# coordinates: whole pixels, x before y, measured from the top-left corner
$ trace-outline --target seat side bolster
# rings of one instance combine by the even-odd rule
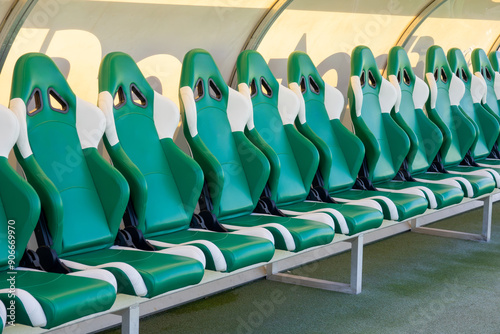
[[[138,228],[145,231],[145,221],[147,197],[147,183],[145,177],[136,165],[131,160],[127,155],[119,142],[115,146],[110,146],[110,143],[105,136],[104,141],[108,153],[113,161],[113,165],[125,178],[130,188],[130,199],[132,202],[138,223]]]
[[[335,128],[335,134],[338,140],[341,144],[341,148],[346,162],[348,166],[350,172],[354,179],[356,178],[363,162],[365,152],[365,148],[361,140],[345,127],[338,121],[333,120],[330,122],[333,129],[335,121],[339,123]]]
[[[221,198],[223,189],[222,188],[224,184],[224,175],[221,164],[219,162],[212,153],[206,146],[198,135],[194,137],[186,136],[186,139],[191,149],[194,158],[202,169],[204,177],[207,183],[213,206],[213,213],[217,216],[219,212]]]
[[[416,109],[415,112],[417,117],[417,121],[422,132],[426,136],[420,144],[420,148],[425,151],[426,159],[430,165],[433,161],[437,154],[443,142],[443,136],[438,126],[431,121],[424,113],[422,109]]]
[[[326,142],[313,131],[307,123],[301,124],[298,118],[296,121],[296,126],[300,133],[306,137],[310,141],[314,144],[319,153],[320,157],[319,162],[319,169],[324,180],[329,180],[332,168],[333,160],[332,152]],[[324,185],[327,187],[327,184]]]
[[[276,201],[278,192],[277,190],[281,171],[279,158],[274,150],[260,135],[255,128],[251,129],[250,131],[248,127],[245,131],[245,134],[252,144],[256,146],[266,157],[270,165],[270,172],[268,181],[271,192],[271,199]]]
[[[25,181],[21,177],[9,164],[7,159],[0,159],[0,184],[2,184],[2,191],[0,194],[0,201],[3,205],[7,219],[14,221],[15,234],[16,238],[16,263],[19,263],[40,215],[40,201],[34,189]]]
[[[168,161],[169,167],[177,186],[178,191],[181,197],[182,203],[188,216],[192,215],[195,209],[197,203],[200,196],[204,181],[204,177],[202,169],[192,158],[188,156],[175,144],[171,138],[165,138],[160,140],[164,153]]]
[[[388,143],[391,148],[393,165],[397,171],[406,157],[410,149],[410,142],[408,137],[405,131],[391,118],[390,114],[384,113],[382,116],[388,139]]]
[[[243,131],[237,131],[232,134],[238,150],[238,154],[245,172],[253,203],[256,205],[269,178],[270,174],[270,164],[266,157],[245,135]]]
[[[110,165],[98,152],[96,148],[91,147],[84,150],[84,156],[102,205],[104,211],[106,216],[111,235],[115,235],[118,231],[125,209],[129,199],[130,190],[126,180],[117,169]],[[112,239],[110,245],[115,241]]]
[[[305,189],[309,189],[311,185],[319,165],[319,153],[315,146],[296,129],[293,124],[288,124],[284,126],[287,137],[291,147],[300,172]]]

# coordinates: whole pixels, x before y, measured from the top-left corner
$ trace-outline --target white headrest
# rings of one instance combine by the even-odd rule
[[[19,136],[19,132],[20,128],[19,124],[13,112],[4,106],[0,104],[0,156],[8,158],[9,154],[11,150],[15,144]]]
[[[429,72],[425,74],[427,75],[426,76],[427,82],[429,86],[430,92],[430,105],[432,109],[435,109],[437,98],[438,91],[437,86],[436,80],[435,79],[433,73]]]
[[[423,110],[426,102],[429,96],[429,89],[428,87],[423,80],[415,76],[415,80],[413,92],[413,98],[414,108]]]
[[[336,88],[324,82],[325,89],[324,104],[328,114],[330,120],[336,119],[340,119],[344,106],[344,98],[341,92]]]
[[[253,112],[253,106],[251,100],[250,100],[242,94],[232,88],[228,87],[227,115],[231,128],[232,132],[244,131],[246,125]]]
[[[389,83],[386,79],[382,78],[381,84],[379,92],[379,101],[382,114],[383,113],[390,113],[392,109],[396,103],[397,99],[397,92],[393,85]]]
[[[480,73],[481,72],[476,72],[471,78],[471,86],[470,91],[473,103],[482,103],[480,102],[486,99],[487,90],[487,86],[485,81],[483,77]]]
[[[351,88],[352,90],[354,95],[355,101],[356,115],[358,118],[361,114],[362,107],[363,101],[363,94],[359,76],[353,76],[350,78]]]
[[[293,82],[289,84],[289,89],[295,94],[299,101],[299,108],[298,117],[301,124],[305,124],[306,120],[305,103],[300,86],[295,82]]]
[[[398,113],[399,111],[400,106],[401,102],[401,88],[398,81],[396,76],[394,75],[389,75],[389,82],[392,84],[396,91],[397,97],[396,102],[394,106],[395,112]]]
[[[17,146],[23,158],[25,159],[33,154],[30,145],[27,134],[26,114],[27,110],[26,106],[23,100],[19,98],[15,98],[10,101],[10,108],[14,113],[18,121],[19,127],[19,136],[17,140]]]
[[[163,96],[155,91],[154,94],[154,108],[153,110],[154,122],[159,138],[159,139],[170,138],[172,139],[179,124],[180,116],[180,112],[176,104],[168,98]]]
[[[183,104],[187,124],[190,134],[194,138],[198,134],[197,129],[197,111],[196,104],[193,91],[189,86],[185,86],[180,88],[180,97]]]
[[[111,146],[115,146],[119,142],[115,126],[113,110],[113,98],[108,91],[104,91],[98,94],[98,106],[102,111],[106,120],[106,127],[105,131],[107,140]]]
[[[465,86],[463,82],[453,73],[452,74],[451,80],[449,88],[449,94],[450,104],[453,105],[459,105],[461,100],[462,99],[465,92]]]
[[[294,124],[295,119],[296,119],[299,112],[300,107],[300,103],[298,98],[294,92],[288,88],[282,85],[279,85],[278,98],[278,108],[282,121],[283,125],[290,124]]]
[[[98,107],[76,96],[76,127],[82,150],[91,147],[97,148],[106,128],[106,118]]]

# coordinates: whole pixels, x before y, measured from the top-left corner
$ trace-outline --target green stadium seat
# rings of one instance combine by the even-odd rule
[[[341,93],[322,79],[308,55],[304,52],[296,51],[289,56],[288,65],[288,77],[289,87],[295,92],[301,103],[301,110],[295,123],[300,132],[314,143],[320,154],[320,162],[316,182],[323,185],[337,202],[364,203],[368,200],[377,202],[382,208],[386,219],[402,221],[424,212],[428,202],[419,195],[378,191],[364,189],[358,185],[358,174],[361,168],[365,154],[365,148],[361,140],[345,127],[340,120],[344,105],[344,99]]]
[[[238,230],[245,227],[254,226],[266,227],[273,234],[276,248],[297,252],[312,247],[330,243],[334,237],[333,221],[328,215],[324,214],[325,223],[304,219],[299,219],[269,215],[255,210],[261,203],[260,197],[269,178],[270,167],[265,155],[256,148],[244,134],[244,130],[251,113],[252,105],[244,96],[227,86],[214,61],[209,53],[201,49],[194,49],[185,54],[181,73],[180,92],[181,110],[183,119],[184,133],[195,159],[200,165],[204,172],[207,194],[199,204],[211,211],[225,227],[231,230]]]
[[[429,208],[434,209],[447,204],[447,200],[454,197],[459,189],[455,187],[433,183],[419,182],[402,174],[400,169],[404,164],[410,148],[410,142],[407,135],[392,118],[390,113],[397,101],[397,91],[392,84],[381,76],[374,57],[369,48],[362,46],[358,46],[353,50],[351,58],[351,78],[348,92],[351,115],[356,134],[363,142],[366,148],[365,166],[360,173],[378,189],[388,191],[419,194],[427,199]]]
[[[356,234],[371,229],[379,227],[383,219],[382,209],[358,205],[331,203],[326,203],[316,200],[307,200],[311,189],[311,185],[319,163],[319,154],[314,145],[303,136],[294,126],[300,107],[299,100],[291,90],[278,83],[262,56],[257,51],[247,50],[240,54],[237,60],[238,87],[240,92],[253,104],[253,111],[247,123],[246,133],[248,138],[264,153],[270,162],[271,172],[268,184],[270,193],[269,197],[285,215],[297,217],[319,213],[326,213],[334,220],[336,232],[348,235]]]
[[[470,157],[473,159],[468,161],[476,166],[487,167],[500,167],[500,157],[498,150],[498,146],[495,146],[500,134],[500,126],[494,115],[483,106],[482,102],[487,92],[487,86],[485,80],[480,72],[473,75],[468,66],[463,54],[459,48],[453,48],[448,51],[447,56],[450,67],[457,77],[464,83],[465,91],[460,103],[461,108],[474,124],[477,135],[476,139],[470,150]]]
[[[465,85],[453,72],[450,67],[445,54],[440,46],[432,46],[427,51],[425,69],[425,79],[430,89],[430,96],[426,103],[426,108],[429,117],[440,129],[443,135],[443,143],[439,152],[440,163],[447,172],[461,176],[474,175],[490,178],[493,182],[487,186],[476,190],[482,194],[491,192],[492,186],[500,186],[500,176],[495,168],[486,168],[467,165],[466,160],[470,155],[473,144],[477,142],[477,131],[474,123],[460,107],[460,102],[465,92]]]
[[[18,137],[20,126],[12,111],[0,105],[0,219],[1,231],[0,246],[2,250],[0,258],[0,314],[2,329],[6,322],[46,328],[51,328],[87,315],[108,310],[114,303],[116,296],[116,281],[113,275],[106,270],[98,269],[69,274],[50,273],[31,268],[21,267],[20,264],[27,265],[26,261],[21,261],[40,214],[40,201],[35,191],[11,166],[8,161],[8,156]],[[8,317],[5,305],[8,310]]]
[[[407,156],[406,167],[405,171],[415,180],[423,182],[454,185],[462,189],[464,194],[468,197],[474,197],[481,193],[477,191],[480,186],[477,182],[485,181],[490,184],[490,180],[485,180],[481,177],[472,175],[463,177],[447,173],[442,173],[434,169],[433,163],[443,142],[443,138],[440,130],[425,114],[423,109],[429,95],[429,89],[423,80],[417,77],[414,73],[407,55],[403,48],[396,46],[389,51],[387,72],[388,78],[395,88],[398,94],[397,102],[391,113],[393,118],[409,137],[410,143],[410,150]]]
[[[119,52],[115,52],[107,55],[102,61],[99,73],[99,106],[107,118],[107,126],[104,142],[115,167],[124,175],[131,187],[131,201],[133,210],[129,209],[137,221],[136,225],[150,243],[159,249],[177,249],[171,245],[193,245],[202,250],[206,259],[208,269],[229,272],[246,266],[269,261],[274,255],[274,240],[271,233],[263,228],[249,228],[229,233],[217,233],[207,230],[190,228],[190,223],[203,186],[203,173],[199,165],[178,148],[172,139],[179,123],[180,113],[177,107],[173,102],[154,91],[144,77],[134,61],[129,55]]]
[[[64,77],[51,59],[44,54],[30,53],[19,58],[14,69],[10,106],[16,115],[21,125],[20,135],[15,150],[17,158],[23,168],[28,180],[40,197],[43,214],[50,241],[43,245],[58,256],[62,264],[74,272],[94,268],[103,268],[112,272],[117,279],[119,292],[141,296],[152,297],[179,288],[198,283],[203,277],[204,267],[201,262],[182,256],[141,251],[114,245],[129,196],[129,189],[126,181],[121,174],[99,155],[97,148],[106,127],[105,117],[99,108],[75,96]]]

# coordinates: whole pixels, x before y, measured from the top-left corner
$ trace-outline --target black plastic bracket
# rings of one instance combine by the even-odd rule
[[[479,167],[479,166],[475,161],[475,160],[471,154],[471,151],[469,150],[464,158],[460,164],[461,165],[475,167]]]
[[[488,158],[492,159],[496,159],[500,160],[500,154],[497,141],[495,143],[492,149]]]
[[[124,232],[127,232],[131,238],[132,243],[134,248],[141,249],[141,250],[154,251],[156,250],[156,248],[146,240],[141,230],[135,227],[129,226],[130,227],[125,227]]]
[[[286,215],[278,209],[276,204],[273,200],[268,197],[261,197],[258,202],[256,207],[253,212],[256,213],[266,214],[271,215],[286,217]]]
[[[191,221],[190,226],[192,228],[196,228],[219,232],[229,232],[226,228],[220,224],[216,216],[212,213],[208,211],[204,210],[198,214],[194,214]]]
[[[26,249],[20,261],[19,265],[22,267],[35,269],[45,271],[40,262],[40,258],[36,252],[30,249]]]
[[[428,167],[428,172],[441,173],[443,173],[448,174],[448,170],[447,172],[442,162],[441,154],[439,151],[433,162],[429,168]]]
[[[52,246],[53,242],[52,238],[49,231],[47,222],[45,214],[42,208],[39,219],[34,231],[37,243],[40,246],[48,246],[48,247]]]
[[[136,248],[133,242],[132,237],[128,231],[124,230],[119,230],[117,236],[116,236],[114,244],[118,246],[122,246],[127,247]]]
[[[62,263],[57,254],[54,250],[47,246],[42,246],[37,249],[36,253],[38,256],[39,262],[41,266],[44,270],[49,272],[66,274],[72,272],[67,266]]]
[[[125,227],[137,227],[138,225],[138,221],[133,204],[131,199],[129,199],[123,218],[123,220]]]
[[[210,193],[206,179],[205,179],[201,194],[198,203],[199,203],[200,211],[207,211],[211,212],[213,209],[213,204],[211,198]]]

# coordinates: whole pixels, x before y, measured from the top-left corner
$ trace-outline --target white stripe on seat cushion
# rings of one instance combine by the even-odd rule
[[[43,327],[47,325],[47,319],[42,307],[38,301],[29,293],[25,290],[16,287],[15,294],[21,302],[28,316],[32,326],[37,327]],[[9,294],[10,289],[0,289],[0,294]]]

